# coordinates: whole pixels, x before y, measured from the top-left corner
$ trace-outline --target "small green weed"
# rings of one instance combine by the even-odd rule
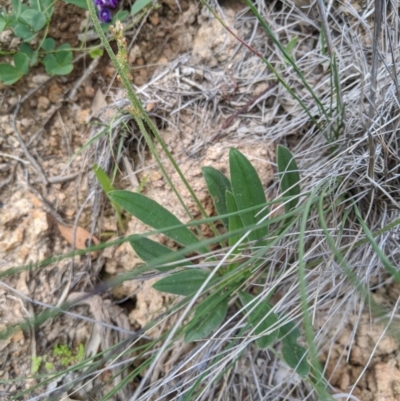
[[[221,246],[229,246],[232,251],[224,267],[216,273],[206,269],[196,267],[182,252],[178,252],[140,235],[129,236],[131,246],[142,260],[147,263],[163,260],[162,264],[156,265],[155,269],[161,272],[168,272],[167,276],[156,282],[153,287],[160,291],[192,298],[199,295],[207,295],[194,309],[193,317],[182,331],[186,342],[190,342],[205,339],[222,325],[226,318],[229,304],[239,297],[242,307],[238,306],[244,314],[248,323],[246,327],[252,328],[257,344],[260,348],[272,347],[277,341],[282,341],[282,358],[303,377],[308,376],[309,368],[306,349],[297,343],[300,333],[292,321],[273,312],[273,305],[268,301],[274,293],[272,288],[267,299],[261,300],[245,290],[248,277],[261,266],[256,260],[244,268],[237,263],[237,258],[245,251],[251,258],[251,252],[255,253],[270,245],[269,232],[269,209],[261,181],[255,169],[246,157],[236,149],[231,148],[229,154],[230,180],[219,171],[211,167],[202,168],[204,178],[218,214],[227,231],[226,242],[220,241]],[[107,193],[114,206],[118,205],[147,225],[159,231],[183,247],[192,247],[198,245],[197,251],[205,257],[210,251],[193,232],[170,212],[156,202],[141,194],[124,191],[113,191]],[[295,160],[287,148],[279,146],[277,152],[281,192],[284,197],[285,216],[279,229],[283,230],[292,224],[293,219],[289,217],[299,202],[300,190],[299,182],[300,178]]]
[[[62,366],[69,366],[78,363],[84,359],[85,355],[85,352],[84,345],[80,343],[78,349],[75,354],[67,345],[59,345],[55,346],[52,353],[55,358],[59,358],[60,362]]]

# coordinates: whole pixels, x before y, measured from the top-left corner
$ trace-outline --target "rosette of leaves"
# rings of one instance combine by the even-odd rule
[[[226,229],[227,233],[216,240],[236,249],[226,267],[210,278],[211,271],[204,268],[198,268],[186,258],[186,254],[207,254],[209,250],[206,242],[202,241],[184,224],[169,211],[154,201],[141,194],[127,191],[112,191],[107,193],[114,205],[118,205],[147,225],[173,240],[183,248],[178,251],[171,249],[157,242],[140,235],[129,236],[130,244],[137,254],[148,266],[167,274],[152,286],[157,290],[186,297],[188,301],[204,286],[201,299],[194,309],[191,319],[183,330],[185,341],[190,342],[204,339],[221,326],[226,318],[229,305],[234,305],[239,299],[241,309],[247,320],[247,329],[251,328],[257,345],[261,348],[272,347],[279,340],[282,344],[282,358],[303,377],[308,375],[309,365],[306,359],[307,353],[305,348],[298,344],[300,332],[293,322],[275,313],[268,299],[272,296],[272,291],[264,301],[244,290],[250,271],[241,271],[235,258],[246,248],[247,251],[254,249],[261,250],[269,244],[269,210],[263,186],[255,169],[246,157],[236,149],[231,148],[229,154],[230,180],[222,173],[212,167],[203,167],[202,172],[219,217]],[[281,190],[285,200],[285,216],[296,208],[300,194],[300,177],[296,163],[289,150],[282,146],[277,147],[277,163]],[[285,226],[291,221],[290,215],[281,220]],[[223,279],[233,272],[235,278],[230,280]]]

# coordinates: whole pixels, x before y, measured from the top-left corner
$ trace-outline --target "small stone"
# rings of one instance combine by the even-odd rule
[[[60,86],[56,83],[52,83],[49,88],[48,95],[49,100],[53,103],[57,103],[57,101],[61,98],[63,94],[63,90],[61,86]]]
[[[138,76],[136,77],[135,77],[134,81],[136,86],[140,86],[144,85],[146,81],[142,78],[143,77]]]
[[[21,39],[19,38],[13,38],[11,41],[9,48],[11,50],[16,49],[18,48],[20,43],[21,43]]]
[[[4,132],[7,135],[11,135],[13,132],[13,128],[12,128],[10,123],[10,119],[8,115],[3,115],[5,116],[0,116],[0,132]]]
[[[89,109],[79,109],[75,114],[75,119],[76,123],[81,124],[86,124],[89,119],[91,112],[91,110]]]
[[[12,35],[12,31],[9,29],[7,29],[0,33],[0,43],[6,44],[11,42]]]
[[[104,75],[105,77],[109,77],[110,78],[114,76],[115,72],[116,72],[114,66],[112,65],[110,65],[106,67],[104,71]]]
[[[90,98],[94,98],[95,94],[95,90],[93,86],[90,86],[88,85],[84,87],[84,92],[86,97]]]
[[[34,84],[39,85],[45,83],[49,78],[49,76],[45,74],[37,74],[39,75],[35,75],[31,80]]]
[[[162,57],[158,60],[158,64],[160,65],[164,65],[168,64],[168,60],[167,58],[163,56],[164,57]]]
[[[132,47],[132,48],[129,52],[129,62],[130,64],[134,64],[137,59],[137,58],[141,56],[141,51],[139,46],[137,45],[136,45]]]
[[[154,26],[158,26],[160,23],[160,19],[158,13],[155,13],[149,17],[149,19],[152,25]]]
[[[47,110],[48,109],[50,105],[50,101],[47,97],[43,96],[40,96],[38,99],[38,110],[43,111]]]
[[[7,102],[8,102],[9,105],[12,106],[16,105],[18,102],[18,98],[16,97],[10,97]]]
[[[139,58],[136,60],[136,64],[139,66],[143,66],[144,65],[144,61],[143,58]]]
[[[27,118],[22,118],[20,121],[21,126],[23,126],[25,128],[29,128],[31,127],[33,123],[33,119]]]

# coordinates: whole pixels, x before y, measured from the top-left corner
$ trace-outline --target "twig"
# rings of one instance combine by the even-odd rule
[[[12,155],[1,152],[0,151],[0,155],[1,157],[10,158],[16,160],[26,165],[30,164],[31,163],[27,161]]]

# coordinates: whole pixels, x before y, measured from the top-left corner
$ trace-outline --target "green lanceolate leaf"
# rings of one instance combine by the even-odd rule
[[[298,339],[301,335],[300,331],[293,322],[289,322],[280,328],[279,336],[281,337],[282,345],[282,354],[283,360],[303,378],[307,376],[309,372],[310,368],[309,364],[306,357],[307,355],[307,350],[303,347],[298,344]]]
[[[237,213],[238,209],[236,203],[235,198],[231,192],[227,191],[225,195],[226,201],[227,213]],[[243,224],[241,219],[238,214],[232,214],[229,218],[229,231],[232,232],[243,228]],[[229,237],[229,246],[231,247],[236,244],[241,237],[240,233]],[[238,249],[235,253],[239,252]],[[244,233],[242,231],[242,236]]]
[[[232,190],[238,210],[240,211],[257,206],[261,208],[257,210],[253,210],[240,214],[241,219],[245,228],[255,224],[268,214],[268,208],[265,208],[261,214],[260,211],[266,203],[266,199],[263,187],[257,172],[245,156],[236,149],[230,148],[229,159],[231,179]],[[249,236],[249,240],[259,240],[268,234],[268,227],[264,227],[259,229],[254,229]]]
[[[277,148],[277,161],[280,184],[282,194],[286,197],[290,197],[291,199],[285,203],[285,211],[286,213],[296,207],[299,201],[300,187],[299,183],[300,181],[300,177],[297,165],[290,151],[285,147],[280,144]]]
[[[115,189],[112,184],[110,179],[106,173],[101,167],[94,163],[93,170],[104,192],[107,194]],[[119,205],[115,202],[111,200],[112,205],[116,213],[117,218],[119,226],[122,232],[124,228],[124,226],[122,220],[121,213],[121,209]]]
[[[185,342],[191,342],[203,339],[210,335],[215,329],[219,327],[224,320],[226,316],[228,308],[228,299],[227,295],[217,293],[217,294],[210,296],[201,302],[201,303],[197,308],[194,316],[192,320],[189,324],[189,328],[185,335]]]
[[[145,262],[152,262],[153,260],[160,259],[162,260],[162,266],[153,267],[159,271],[167,271],[179,267],[192,265],[192,263],[181,255],[167,247],[147,238],[138,236],[130,236],[129,239],[130,244],[138,256]],[[174,262],[182,262],[180,263],[174,263],[170,266],[165,266],[165,264]]]
[[[108,176],[102,168],[96,164],[94,164],[93,169],[97,179],[99,182],[104,192],[107,194],[115,189],[111,183],[111,181]]]
[[[166,229],[170,227],[177,227],[163,231],[163,234],[167,236],[182,245],[191,245],[199,242],[196,236],[176,218],[173,214],[153,200],[141,194],[127,191],[114,191],[109,194],[110,199],[114,201],[127,211],[129,213],[151,227],[159,230]],[[207,253],[209,251],[206,248],[202,247],[198,251]]]
[[[200,269],[191,269],[180,272],[171,274],[155,283],[153,286],[156,290],[173,294],[186,296],[194,294],[202,285],[207,278],[210,273]]]
[[[231,186],[229,181],[226,176],[219,171],[211,167],[203,167],[202,170],[203,176],[206,182],[208,190],[213,200],[216,209],[219,215],[223,215],[227,213],[226,201],[225,196],[225,192],[231,190]],[[229,226],[229,221],[227,217],[222,220],[227,230]]]
[[[254,301],[255,298],[251,295],[244,292],[240,292],[239,295],[241,301],[247,312],[248,321],[254,329],[254,335],[259,335],[271,330],[269,329],[276,324],[278,320],[278,316],[275,313],[271,312],[271,306],[267,302],[263,301],[262,302]],[[277,340],[279,333],[279,329],[275,328],[270,334],[263,335],[256,340],[257,345],[261,348],[265,348],[272,345]]]

